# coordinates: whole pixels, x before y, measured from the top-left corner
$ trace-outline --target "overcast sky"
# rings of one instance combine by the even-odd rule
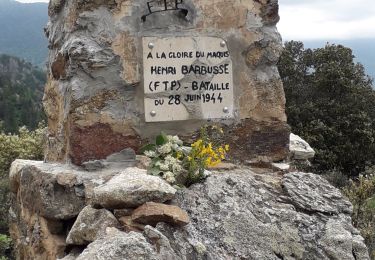
[[[290,40],[294,39],[303,40],[320,40],[343,39],[375,38],[375,0],[279,0],[281,21],[277,26],[284,40]],[[26,3],[35,2],[48,2],[48,0],[17,0]]]
[[[344,39],[375,38],[375,0],[279,0],[281,21],[277,26],[284,40],[290,40],[294,39],[301,40],[319,40]]]
[[[47,2],[48,4],[49,0],[16,0],[16,1],[24,3],[28,3],[41,2]]]

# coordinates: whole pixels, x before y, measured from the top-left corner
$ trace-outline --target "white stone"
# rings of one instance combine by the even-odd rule
[[[129,167],[119,174],[115,176],[106,183],[94,188],[93,193],[93,198],[92,203],[95,205],[99,205],[105,208],[115,209],[131,207],[135,207],[150,201],[161,203],[174,198],[176,190],[166,182],[157,176],[148,175],[146,170],[141,169],[134,167]]]
[[[286,163],[272,163],[272,167],[276,169],[277,170],[284,171],[288,171],[290,169],[290,165]]]
[[[302,160],[306,160],[314,157],[315,156],[315,152],[310,146],[307,142],[297,135],[296,135],[292,133],[290,135],[290,141],[289,148],[292,160],[293,159]]]
[[[167,37],[163,38],[151,37],[143,37],[143,63],[145,103],[145,118],[146,122],[153,122],[194,119],[229,118],[233,117],[233,70],[232,63],[227,46],[222,38],[214,37]],[[186,68],[191,68],[191,65],[207,68],[209,67],[224,73],[199,73],[195,70],[191,73],[186,73]],[[198,89],[203,85],[216,88],[216,90]],[[194,100],[188,99],[199,96],[200,100]],[[149,43],[153,43],[153,48],[149,48]],[[214,53],[218,55],[211,55]]]

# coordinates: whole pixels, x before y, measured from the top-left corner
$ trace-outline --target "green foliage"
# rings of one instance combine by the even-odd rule
[[[341,189],[345,187],[349,184],[349,180],[351,180],[346,175],[339,171],[335,169],[334,170],[328,171],[324,173],[324,177],[334,186]]]
[[[206,178],[205,170],[210,167],[214,167],[220,163],[221,161],[225,159],[227,151],[229,151],[229,145],[222,145],[221,138],[223,134],[223,130],[219,127],[214,125],[212,126],[205,126],[201,127],[199,136],[198,140],[191,145],[191,149],[185,160],[185,168],[187,169],[188,175],[187,181],[186,185],[189,186],[195,183],[200,182]]]
[[[147,144],[140,151],[150,158],[151,158],[151,164],[149,170],[148,169],[149,174],[156,175],[161,177],[171,184],[184,185],[189,186],[195,183],[200,182],[205,179],[205,169],[216,165],[222,161],[225,157],[226,153],[229,149],[228,145],[222,146],[218,140],[223,133],[222,129],[215,126],[206,126],[201,128],[198,140],[189,146],[183,146],[183,143],[178,136],[173,136],[162,133],[156,137],[155,144]]]
[[[43,124],[39,124],[39,126],[36,130],[32,131],[29,130],[25,127],[21,127],[18,134],[5,134],[4,132],[0,134],[0,177],[3,178],[8,176],[8,172],[11,164],[14,160],[18,158],[35,160],[43,158],[43,142],[45,130]]]
[[[162,133],[156,137],[156,145],[160,145],[158,146],[166,144],[168,141],[168,137],[163,133]]]
[[[9,197],[8,199],[9,189],[8,176],[11,163],[17,158],[26,159],[32,159],[39,160],[43,158],[43,142],[45,130],[43,124],[39,124],[38,130],[30,131],[25,127],[21,127],[19,130],[19,134],[5,134],[4,132],[0,133],[0,259],[1,259],[3,250],[6,250],[9,245],[8,240],[1,233],[7,233],[8,227],[7,219],[9,206]]]
[[[162,133],[156,137],[155,144],[148,144],[141,149],[142,154],[143,153],[151,159],[151,163],[149,167],[149,173],[161,177],[171,184],[191,186],[189,185],[202,181],[205,177],[204,171],[209,167],[215,166],[225,158],[226,153],[229,149],[228,145],[223,146],[219,143],[212,140],[217,137],[217,131],[222,135],[222,130],[216,126],[210,127],[206,126],[201,128],[199,139],[190,146],[183,146],[183,143],[178,136],[173,136]]]
[[[8,211],[9,203],[8,199],[9,189],[9,183],[8,178],[0,178],[0,234],[2,233],[6,233],[8,229]]]
[[[8,250],[10,250],[11,244],[11,240],[8,236],[0,234],[0,260],[5,260],[8,258],[4,255],[6,255]]]
[[[334,185],[341,188],[353,205],[353,224],[360,230],[373,257],[375,260],[375,178],[373,178],[375,161],[375,92],[373,88],[371,79],[365,74],[363,66],[353,61],[354,57],[350,49],[340,45],[328,44],[323,48],[313,49],[304,49],[303,43],[291,41],[286,43],[278,67],[283,81],[286,98],[286,109],[288,120],[293,132],[303,137],[317,151],[310,170],[323,174]]]
[[[43,88],[46,81],[46,77],[44,72],[42,72],[30,64],[17,58],[5,55],[0,55],[0,121],[2,121],[2,127],[4,131],[15,133],[19,127],[24,125],[34,130],[38,125],[38,123],[44,119],[44,115],[41,103],[43,92]]]
[[[372,88],[372,81],[365,73],[362,65],[353,61],[354,57],[350,49],[340,45],[328,44],[323,48],[313,49],[305,49],[301,42],[290,41],[285,43],[285,47],[280,59],[278,66],[284,86],[287,101],[286,110],[288,117],[288,123],[292,126],[292,131],[307,140],[316,152],[316,156],[312,162],[313,169],[318,172],[337,170],[348,176],[357,176],[369,165],[375,164],[375,92]]]
[[[163,133],[162,133],[155,138],[155,144],[149,144],[145,146],[141,149],[145,155],[151,158],[151,163],[148,171],[150,174],[162,177],[165,180],[171,184],[176,184],[179,182],[179,178],[183,173],[183,155],[182,148],[183,142],[176,136],[167,135]]]
[[[375,178],[373,174],[365,175],[360,175],[358,179],[354,181],[351,180],[348,185],[348,186],[343,189],[344,194],[347,196],[353,205],[353,213],[352,217],[354,226],[360,230],[362,235],[365,239],[366,244],[368,247],[371,255],[375,258],[375,190]],[[372,172],[375,172],[373,169]]]

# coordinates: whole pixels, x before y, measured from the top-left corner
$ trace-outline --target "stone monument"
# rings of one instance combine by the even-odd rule
[[[271,0],[228,1],[188,0],[132,0],[88,1],[52,0],[49,7],[50,20],[46,29],[49,42],[49,75],[44,98],[44,104],[48,119],[48,148],[46,152],[46,161],[69,162],[79,165],[86,161],[106,158],[110,154],[129,148],[137,151],[142,144],[162,131],[183,136],[188,139],[203,125],[209,123],[220,123],[226,132],[226,142],[232,146],[230,158],[242,160],[261,158],[272,161],[282,160],[286,157],[288,149],[289,131],[284,110],[285,100],[282,85],[276,66],[281,50],[281,38],[275,26],[279,19],[277,1]]]
[[[289,133],[284,110],[284,93],[276,65],[281,49],[281,39],[275,27],[278,20],[278,4],[275,0],[50,0],[49,10],[50,20],[46,29],[49,42],[48,82],[45,89],[44,104],[48,119],[48,144],[45,161],[14,160],[9,173],[11,206],[9,212],[10,233],[14,243],[15,258],[44,260],[141,259],[370,259],[363,239],[351,223],[352,204],[323,178],[310,173],[280,171],[275,168],[256,168],[240,163],[229,164],[213,170],[206,179],[187,188],[173,187],[161,178],[147,173],[147,167],[135,153],[144,142],[163,131],[191,140],[202,125],[213,123],[223,125],[226,142],[231,146],[231,160],[283,160],[288,153]]]

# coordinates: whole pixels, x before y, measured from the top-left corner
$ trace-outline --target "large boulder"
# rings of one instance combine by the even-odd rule
[[[352,225],[350,216],[352,207],[345,197],[325,180],[313,174],[305,173],[290,173],[283,176],[268,173],[256,174],[248,169],[238,169],[225,173],[212,174],[204,183],[194,185],[177,193],[176,203],[188,212],[191,222],[185,229],[175,229],[165,224],[158,224],[157,228],[168,238],[176,254],[182,257],[190,254],[197,258],[203,253],[207,259],[354,259],[370,259],[363,239],[358,232]]]
[[[140,260],[138,259],[151,260],[178,259],[176,255],[174,255],[167,239],[156,230],[152,234],[150,230],[147,234],[151,235],[155,242],[162,240],[161,243],[150,243],[147,238],[143,234],[135,232],[126,233],[113,229],[108,231],[106,236],[95,241],[88,246],[76,260],[90,260],[94,259],[99,260],[105,260],[109,259],[114,260]]]
[[[69,231],[68,228],[72,226],[72,222],[91,199],[94,187],[104,183],[120,172],[119,168],[112,168],[108,167],[92,172],[85,171],[80,168],[66,164],[52,163],[45,163],[41,161],[19,160],[15,160],[12,164],[9,177],[11,193],[10,192],[11,204],[9,217],[10,233],[14,243],[16,259],[55,259],[64,255],[66,244],[66,237]]]
[[[83,191],[84,187],[78,171],[74,171],[68,166],[64,166],[60,164],[45,164],[40,161],[16,160],[12,163],[10,171],[10,183],[11,191],[17,195],[17,201],[29,210],[49,219],[58,219],[63,220],[72,218],[78,215],[78,214],[85,205],[85,199]]]
[[[114,215],[109,211],[105,209],[95,209],[90,206],[86,206],[80,213],[77,218],[68,235],[66,240],[67,244],[80,245],[86,245],[92,242],[101,236],[104,235],[107,227],[119,227],[120,225]]]
[[[93,198],[92,203],[105,208],[118,209],[129,207],[136,207],[150,201],[157,202],[164,202],[173,199],[176,191],[173,187],[159,177],[148,175],[146,170],[132,167],[126,169],[118,175],[115,176],[104,184],[93,189]]]

